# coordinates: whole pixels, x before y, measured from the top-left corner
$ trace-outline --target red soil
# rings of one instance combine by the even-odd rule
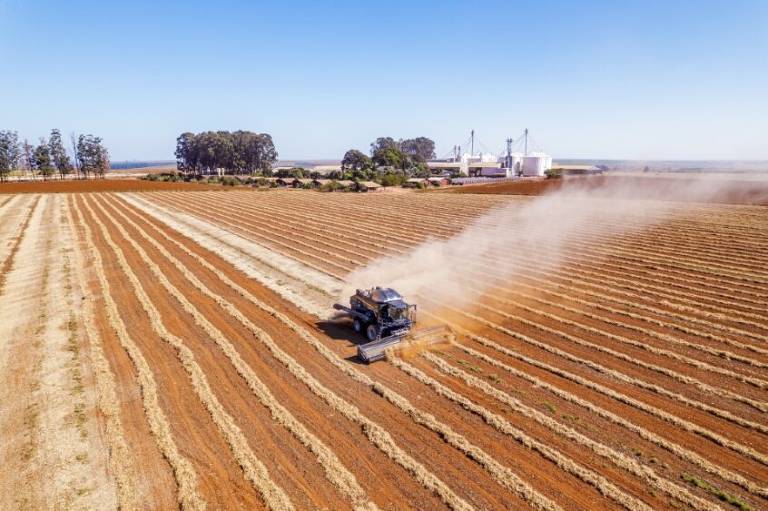
[[[621,196],[652,199],[663,197],[667,200],[690,200],[686,194],[688,187],[701,182],[700,180],[684,177],[579,176],[559,179],[527,178],[516,181],[509,181],[497,183],[468,185],[443,190],[448,193],[519,195],[541,195],[558,190],[584,190],[589,191],[609,185],[612,197]],[[714,186],[718,188],[706,201],[715,203],[768,205],[768,183],[759,181],[713,180]]]
[[[527,508],[528,504],[496,482],[489,471],[427,427],[418,424],[377,392],[343,374],[285,324],[230,288],[220,276],[227,277],[304,328],[343,359],[354,356],[354,345],[254,280],[246,277],[229,263],[115,195],[95,194],[70,197],[67,205],[80,211],[93,234],[94,247],[82,247],[82,254],[101,253],[113,297],[133,339],[149,363],[158,387],[159,403],[170,424],[173,438],[198,475],[197,490],[212,509],[263,509],[265,502],[245,477],[223,435],[194,390],[175,350],[157,335],[98,223],[103,222],[170,332],[182,339],[207,377],[212,392],[242,432],[254,453],[298,509],[349,509],[351,504],[328,480],[316,457],[272,417],[199,321],[203,317],[218,329],[286,409],[333,452],[379,508],[442,509],[442,501],[369,441],[359,425],[347,419],[303,384],[247,329],[214,300],[205,296],[186,278],[183,268],[262,329],[315,379],[390,433],[397,445],[469,503],[479,509]],[[617,246],[626,252],[613,258],[564,265],[565,275],[523,271],[519,281],[541,289],[521,291],[554,302],[547,306],[502,290],[467,311],[492,323],[424,303],[424,309],[532,360],[525,361],[478,344],[466,335],[458,341],[529,376],[515,376],[453,346],[440,351],[439,357],[583,435],[649,467],[665,479],[685,487],[680,474],[694,474],[730,494],[739,495],[758,508],[765,501],[723,477],[717,476],[650,440],[530,381],[531,377],[610,412],[759,485],[768,483],[763,464],[574,379],[579,377],[763,452],[766,435],[655,391],[595,369],[588,361],[759,423],[763,415],[743,403],[706,392],[633,362],[651,363],[757,400],[765,393],[737,380],[639,349],[556,318],[638,340],[716,365],[719,359],[694,349],[676,346],[560,308],[559,304],[696,343],[699,338],[664,326],[646,324],[641,317],[702,328],[684,316],[730,326],[701,312],[682,313],[652,294],[638,298],[635,304],[658,308],[658,313],[629,308],[616,300],[633,301],[607,278],[624,277],[652,286],[651,277],[664,278],[700,300],[712,302],[711,294],[738,281],[724,276],[710,285],[684,285],[714,275],[703,266],[677,267],[674,260],[722,263],[718,250],[742,251],[740,218],[721,212],[722,225],[710,229],[706,221],[695,222],[688,243],[678,243],[674,226],[659,226],[656,245],[634,237]],[[402,197],[341,196],[301,193],[234,193],[213,186],[219,193],[144,195],[150,201],[200,217],[298,260],[336,272],[358,266],[394,247],[405,250],[428,237],[451,237],[484,210],[510,198],[406,194]],[[618,505],[581,480],[387,362],[353,367],[398,393],[520,476],[534,489],[566,509],[615,509]],[[95,321],[116,381],[125,438],[133,456],[131,471],[142,503],[155,508],[175,507],[177,489],[173,472],[157,447],[144,412],[135,369],[102,311],[102,290],[86,264],[96,312]],[[674,499],[580,444],[519,413],[454,376],[445,376],[430,362],[415,355],[407,361],[452,390],[503,418],[522,432],[608,480],[626,493],[655,508],[671,507]],[[106,186],[104,190],[180,190],[205,189],[201,185],[106,180],[102,181],[34,183],[52,186]],[[459,189],[459,193],[544,193],[547,187],[571,186],[573,179],[516,181],[517,191],[488,192],[499,184]],[[570,277],[600,286],[604,304],[642,316],[631,319],[572,301],[567,296],[593,302],[588,284],[571,284]],[[140,250],[123,237],[119,224],[167,279],[198,311],[193,315],[158,281]],[[625,361],[540,328],[556,330],[634,358]],[[734,256],[726,263],[758,273],[760,264],[754,253],[744,260]],[[741,208],[755,225],[768,226],[757,208]],[[466,268],[481,283],[490,260]],[[143,232],[179,260],[175,263],[142,236]],[[687,485],[697,496],[717,504],[714,495]],[[648,256],[668,258],[647,273]],[[738,371],[742,362],[723,359],[719,366]],[[752,282],[743,288],[768,294],[768,286]],[[544,347],[502,331],[502,327],[540,342]],[[766,371],[751,366],[744,373],[766,378]],[[175,243],[213,265],[210,270]],[[525,319],[514,319],[480,305],[490,306]],[[723,242],[710,251],[707,244],[712,236]],[[705,331],[740,341],[713,327]],[[746,242],[759,243],[759,227]],[[606,273],[606,282],[584,272]],[[701,345],[718,346],[716,341],[700,338]],[[580,182],[596,183],[609,178],[592,177]],[[77,225],[80,243],[84,242],[84,226]],[[733,234],[733,238],[714,236],[714,232]],[[354,225],[342,222],[354,214]],[[747,296],[734,290],[734,300]]]
[[[460,228],[451,226],[440,213],[449,199],[427,204],[399,205],[394,203],[380,204],[374,199],[330,198],[298,194],[264,197],[254,200],[247,196],[238,194],[228,195],[225,204],[219,194],[202,194],[198,196],[194,208],[172,196],[160,194],[152,198],[163,203],[184,209],[216,223],[217,218],[230,224],[225,227],[260,242],[272,245],[274,249],[299,260],[308,260],[324,265],[323,259],[343,264],[349,239],[359,227],[361,233],[376,232],[378,236],[408,241],[402,233],[412,233],[417,238],[433,235],[437,229],[450,236]],[[605,375],[537,348],[510,339],[507,335],[465,320],[463,325],[473,331],[481,333],[514,350],[598,382],[621,393],[748,445],[755,441],[756,433],[698,410],[693,410],[671,399],[626,383],[618,383]],[[738,454],[708,442],[703,442],[701,437],[589,390],[547,373],[533,370],[539,377],[556,385],[563,385],[576,395],[580,395],[641,425],[723,466],[760,480],[762,468],[758,463],[745,460]],[[686,396],[718,407],[754,421],[760,422],[759,413],[740,403],[705,393],[647,369],[641,369],[626,361],[620,361],[524,324],[483,312],[490,320],[587,360],[591,360],[636,378],[655,383]],[[630,355],[634,358],[698,378],[703,381],[760,400],[761,391],[725,377],[712,375],[706,372],[636,348],[627,347],[597,335],[508,306],[506,310],[541,324]],[[685,472],[698,470],[645,440],[639,439],[614,425],[606,424],[572,405],[561,404],[570,410],[568,414],[597,428],[589,432],[589,437],[597,433],[600,442],[609,442],[619,450],[629,445]],[[540,310],[549,311],[584,324],[622,335],[637,336],[575,315],[537,306]],[[471,218],[483,208],[461,206],[450,198],[452,218]],[[642,266],[644,253],[657,251],[667,257],[662,244],[647,246],[647,250],[623,256],[625,266],[631,261]],[[723,362],[697,351],[677,350],[685,356],[738,370],[739,365]],[[388,366],[375,369],[383,381],[398,382],[397,371],[390,374]],[[679,258],[689,252],[696,257],[706,257],[703,252],[683,246],[674,246]],[[263,225],[271,220],[277,222],[286,229],[255,229],[254,225]],[[294,240],[302,240],[332,254],[323,254],[311,248],[295,245]],[[474,418],[462,416],[462,420],[478,431],[484,427]],[[351,214],[355,214],[355,225],[342,227],[338,221]],[[407,395],[409,388],[419,387],[415,382],[404,382],[396,388]],[[646,304],[664,309],[670,308],[649,297]],[[655,326],[656,331],[680,337],[679,332]],[[504,361],[530,373],[531,368],[513,361]],[[699,243],[707,243],[707,229],[698,234]],[[738,495],[741,490],[724,481],[722,485]],[[322,236],[335,233],[339,236],[335,244]],[[637,279],[635,270],[628,270],[623,275]],[[540,406],[541,401],[523,399],[532,406]],[[365,248],[367,239],[359,238],[356,243]],[[674,324],[678,320],[673,317],[659,317]],[[442,408],[436,408],[432,413],[442,418]],[[700,270],[691,270],[691,279],[701,274]],[[278,234],[290,234],[291,240],[280,239]],[[559,278],[550,278],[554,285],[562,285]],[[304,218],[308,221],[291,222],[291,218]],[[674,240],[674,236],[667,234],[659,238]],[[381,211],[386,211],[386,221],[381,220]],[[644,312],[650,319],[657,319],[656,315]],[[492,409],[493,404],[477,397]],[[700,290],[683,288],[695,294]],[[473,392],[463,389],[462,394],[467,395]],[[497,359],[501,356],[497,353],[489,353]],[[556,439],[551,439],[553,445],[559,445]],[[654,341],[659,347],[670,348]],[[293,250],[293,246],[308,253]],[[613,295],[610,289],[602,292]],[[625,307],[611,304],[621,310]],[[363,251],[374,248],[369,245]],[[563,450],[571,454],[564,445]]]
[[[162,190],[167,191],[187,191],[220,189],[220,186],[191,183],[183,183],[157,182],[134,179],[99,179],[77,180],[58,180],[52,179],[48,181],[20,182],[6,182],[0,183],[0,194],[33,193],[65,193],[88,192],[117,192]]]

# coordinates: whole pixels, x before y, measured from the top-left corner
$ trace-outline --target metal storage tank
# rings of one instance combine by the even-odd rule
[[[507,157],[504,158],[508,160],[506,163],[508,167],[513,175],[517,175],[523,168],[523,160],[524,156],[520,153],[512,153]]]
[[[552,157],[544,153],[533,153],[523,157],[523,176],[543,176],[546,170],[551,169],[552,163]]]

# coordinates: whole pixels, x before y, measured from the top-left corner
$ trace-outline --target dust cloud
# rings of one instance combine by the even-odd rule
[[[394,288],[412,302],[425,297],[427,307],[430,301],[457,307],[465,307],[490,288],[501,285],[513,287],[516,274],[527,266],[545,270],[560,266],[564,255],[578,246],[586,230],[598,236],[599,242],[610,246],[612,236],[643,230],[693,206],[692,202],[705,202],[714,194],[722,192],[723,183],[705,179],[685,180],[685,186],[677,186],[671,178],[662,181],[640,180],[628,186],[626,182],[605,180],[598,186],[569,185],[549,194],[532,198],[513,197],[503,206],[494,208],[476,219],[462,231],[450,239],[431,239],[415,247],[407,253],[378,259],[348,275],[340,300],[344,301],[357,288],[367,288],[377,285]],[[482,263],[483,279],[476,279],[476,263]]]

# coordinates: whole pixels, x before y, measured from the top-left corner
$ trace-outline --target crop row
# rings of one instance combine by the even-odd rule
[[[507,420],[451,390],[426,374],[396,356],[389,355],[388,359],[393,365],[420,382],[430,387],[439,395],[482,417],[487,423],[502,433],[511,437],[525,446],[541,454],[544,458],[548,459],[565,471],[573,474],[597,488],[601,493],[629,510],[652,510],[647,504],[627,494],[611,483],[604,477],[576,463],[558,451],[536,440],[510,424]]]
[[[389,238],[387,243],[393,243],[405,248],[409,245],[400,243],[404,239],[408,239],[408,223],[412,222],[414,218],[420,218],[414,215],[395,222],[391,231],[397,234],[394,236],[389,236],[385,233],[381,234]],[[303,210],[299,209],[302,213],[306,213],[307,218],[317,217],[320,218],[328,218],[330,222],[338,221],[340,216],[331,214],[330,218],[327,213],[321,213],[320,208]],[[683,278],[691,278],[689,274],[676,268],[667,268],[663,271],[667,272],[664,276],[669,276],[669,273],[683,275]],[[436,218],[435,222],[427,222],[427,228],[430,229],[429,235],[444,238],[450,237],[448,235],[440,235],[436,234],[433,227],[434,223],[442,221]],[[699,280],[712,278],[705,275],[697,274],[695,277],[697,281],[688,281],[685,285],[695,284]],[[273,204],[273,214],[277,213],[286,207],[285,205]],[[410,239],[413,243],[417,243],[426,239],[426,235],[420,233],[419,237]],[[262,200],[260,201],[254,201],[246,207],[253,208],[257,208],[259,204],[268,201]],[[395,217],[403,211],[392,210],[387,212],[389,216]],[[357,221],[364,221],[363,216],[366,212],[361,210],[361,215],[357,216]],[[626,271],[626,263],[635,264],[630,261],[625,261],[622,267],[617,268]],[[349,225],[344,227],[359,232],[354,226]],[[642,264],[637,267],[638,272],[646,269],[645,268]],[[333,223],[326,223],[326,228],[333,228]],[[610,260],[607,260],[602,263],[610,265]],[[721,286],[722,284],[721,279],[715,279]],[[375,229],[378,235],[381,227]],[[746,291],[742,289],[730,288],[739,291]],[[329,211],[327,207],[321,211]],[[377,218],[376,223],[382,224]],[[366,213],[371,214],[370,208]],[[373,232],[368,228],[366,232]],[[422,229],[421,224],[419,228]]]
[[[250,214],[247,212],[259,209],[259,204],[254,201],[253,205],[248,207],[248,210],[238,208],[238,214]],[[333,225],[326,222],[325,226],[321,225],[315,224],[318,228],[327,231],[333,230]],[[355,231],[355,236],[365,237],[365,239],[371,239],[365,235],[373,231],[370,229],[366,229],[366,232],[360,233],[359,231]],[[279,210],[275,210],[268,213],[272,213],[261,217],[265,220],[268,220],[276,214],[279,216]],[[301,229],[301,224],[291,223],[291,221],[281,219],[281,223],[285,221],[292,226],[296,225],[297,229]],[[356,230],[351,226],[349,227],[345,227],[345,229]],[[375,230],[379,234],[381,227]],[[389,240],[390,245],[395,242],[393,240]],[[346,246],[343,250],[348,252],[349,250]],[[228,200],[228,204],[236,201]],[[401,232],[403,228],[402,224],[399,228]],[[299,233],[295,233],[295,235],[300,235]],[[311,220],[307,220],[311,224]],[[405,247],[408,245],[400,245]],[[301,221],[304,222],[303,218]],[[306,228],[306,223],[304,227]]]
[[[95,271],[103,294],[106,316],[120,343],[134,364],[136,371],[146,417],[151,431],[160,450],[172,468],[178,488],[178,500],[181,507],[186,510],[205,510],[206,504],[197,491],[197,474],[188,459],[181,454],[172,436],[168,419],[159,404],[157,384],[148,363],[139,349],[128,333],[127,327],[119,315],[118,308],[111,294],[111,287],[105,273],[103,259],[93,240],[93,235],[78,206],[74,204],[79,224],[84,228],[86,243],[93,257]]]
[[[703,366],[701,365],[702,363],[697,362],[693,362],[694,366],[698,364],[699,367],[705,367],[708,369],[713,370],[717,372],[724,372],[718,368],[708,365]],[[732,376],[736,373],[726,373],[724,374],[729,374]],[[736,376],[743,380],[744,378],[737,375]],[[736,358],[738,357],[733,357]]]
[[[90,361],[94,376],[98,410],[104,418],[106,440],[108,447],[108,466],[115,479],[118,505],[122,510],[131,511],[137,508],[136,490],[129,474],[131,455],[126,440],[117,397],[115,376],[110,367],[105,352],[102,340],[93,321],[95,306],[94,300],[88,288],[84,272],[75,270],[79,290],[85,298],[80,305],[78,315],[88,340]],[[85,256],[82,252],[79,241],[76,245],[74,252],[76,268],[86,268]],[[66,216],[73,241],[78,239],[71,208],[66,207]]]
[[[678,382],[694,386],[705,392],[745,403],[763,412],[768,411],[768,403],[752,399],[735,392],[710,385],[694,378],[652,363],[645,362],[617,350],[593,343],[576,336],[546,326],[517,315],[480,304],[480,308],[533,327],[539,330],[562,338],[575,345],[586,347],[603,354],[610,355],[617,359],[666,376]],[[462,314],[473,320],[507,334],[510,330],[480,316],[463,312]],[[763,381],[755,378],[741,377],[737,373],[731,372],[730,376],[764,389]],[[689,364],[700,367],[704,364],[676,354],[673,358],[684,361]],[[625,343],[639,346],[639,342],[626,339]],[[708,365],[711,372],[718,372],[718,368]],[[672,352],[666,351],[666,356],[671,356]],[[647,346],[648,351],[652,352],[661,350],[652,350]]]
[[[481,379],[466,372],[454,366],[432,353],[426,352],[420,355],[432,363],[443,373],[449,376],[457,377],[467,385],[481,390],[487,395],[497,400],[515,412],[540,424],[566,439],[585,447],[637,477],[642,479],[652,486],[685,503],[696,509],[711,509],[714,505],[690,494],[686,489],[679,486],[658,475],[655,471],[632,458],[588,437],[529,406],[507,393],[500,391]],[[434,378],[426,383],[431,384]]]
[[[124,238],[131,244],[166,290],[180,303],[182,307],[211,338],[226,356],[239,375],[245,380],[253,393],[270,412],[274,420],[292,434],[311,452],[315,455],[330,482],[346,496],[357,509],[375,509],[356,479],[340,461],[333,451],[313,434],[284,407],[277,400],[248,364],[244,361],[230,341],[226,339],[223,333],[205,319],[204,315],[176,288],[167,279],[160,268],[150,259],[140,246],[105,209],[101,208],[104,215],[117,226]],[[221,307],[232,314],[233,306],[211,291],[175,257],[138,225],[118,210],[115,210],[124,222],[136,230],[143,240],[150,244],[184,274],[187,280],[195,286],[201,293],[217,302]],[[252,332],[257,335],[267,335],[264,331],[249,322]]]
[[[16,255],[23,240],[33,215],[40,201],[40,196],[37,196],[32,202],[26,214],[19,217],[20,222],[9,234],[8,238],[13,240],[10,244],[10,248],[0,265],[0,297],[5,293],[5,282],[8,274],[15,261]]]
[[[530,337],[495,324],[473,314],[446,307],[447,310],[485,324],[501,333],[564,359],[590,368],[596,371],[610,376],[619,381],[670,397],[674,396],[677,400],[684,402],[689,399],[675,394],[658,385],[632,377],[593,361],[576,356],[570,353]],[[659,416],[672,423],[682,426],[685,430],[694,432],[716,443],[755,460],[763,464],[768,464],[768,457],[750,447],[728,439],[717,433],[670,414],[665,413]],[[444,318],[440,318],[444,321],[457,326]],[[705,383],[700,383],[706,387]]]
[[[462,343],[458,343],[457,347],[469,355],[527,381],[569,402],[573,403],[630,431],[637,434],[644,439],[695,465],[700,469],[740,486],[755,494],[768,498],[768,490],[752,482],[740,475],[707,460],[698,454],[649,430],[599,406],[588,400],[583,399],[528,372],[516,369],[495,357],[491,357]],[[573,373],[526,356],[514,350],[510,350],[488,339],[474,334],[455,325],[456,332],[462,332],[468,338],[485,347],[578,384],[608,397],[678,426],[685,428],[686,424],[671,414]]]
[[[597,295],[585,289],[559,283],[554,283],[550,280],[536,277],[532,275],[536,269],[532,267],[526,269],[526,273],[522,272],[515,274],[515,288],[527,288],[533,291],[542,291],[565,300],[595,308],[618,315],[642,321],[658,326],[682,332],[703,339],[707,339],[759,354],[766,354],[766,350],[755,345],[738,341],[732,339],[689,327],[679,322],[672,323],[660,320],[657,316],[638,314],[631,311],[635,306],[630,303],[619,301],[606,295]],[[477,275],[478,281],[492,287],[498,285],[498,279],[494,279],[494,274],[485,270],[482,266],[472,265],[468,270],[471,275]],[[718,351],[716,355],[737,360],[738,356],[730,352]],[[630,310],[618,309],[605,304],[611,300],[625,306]],[[615,322],[599,315],[600,320],[619,326],[631,327],[625,323]],[[686,343],[687,347],[707,351],[707,348],[697,343]],[[486,289],[483,295],[493,299],[496,295],[492,289]],[[575,295],[595,296],[595,301],[589,301]],[[762,366],[759,361],[743,361],[752,365]],[[504,288],[504,292],[515,294],[517,290]],[[532,281],[538,285],[534,286],[525,283],[523,279]],[[552,290],[553,286],[556,289],[566,290],[569,294]],[[553,305],[560,308],[560,303]],[[652,331],[643,329],[644,333]],[[675,344],[683,341],[675,340]]]
[[[538,493],[506,467],[502,466],[486,453],[433,417],[413,406],[408,400],[360,372],[352,368],[315,338],[284,315],[257,299],[250,293],[223,275],[219,275],[223,282],[258,307],[281,321],[317,350],[332,364],[354,380],[368,387],[394,405],[416,422],[436,432],[447,442],[484,467],[498,483],[514,492],[539,509],[559,509],[556,505]],[[311,376],[303,366],[277,346],[273,340],[266,336],[257,336],[274,357],[284,365],[313,392],[348,419],[358,424],[371,442],[396,462],[411,472],[420,483],[440,496],[446,504],[456,509],[466,509],[468,505],[421,465],[399,448],[385,430],[362,415],[354,405],[345,401]],[[245,325],[255,328],[236,308],[228,306],[225,310]],[[191,252],[177,245],[203,265],[209,264]]]

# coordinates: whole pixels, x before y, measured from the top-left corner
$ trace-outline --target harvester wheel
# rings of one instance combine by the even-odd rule
[[[359,334],[362,333],[363,329],[363,325],[361,321],[357,318],[356,317],[353,321],[353,328],[355,332]]]
[[[366,330],[366,334],[369,341],[374,341],[378,339],[379,335],[379,330],[378,325],[374,324],[369,324]]]

